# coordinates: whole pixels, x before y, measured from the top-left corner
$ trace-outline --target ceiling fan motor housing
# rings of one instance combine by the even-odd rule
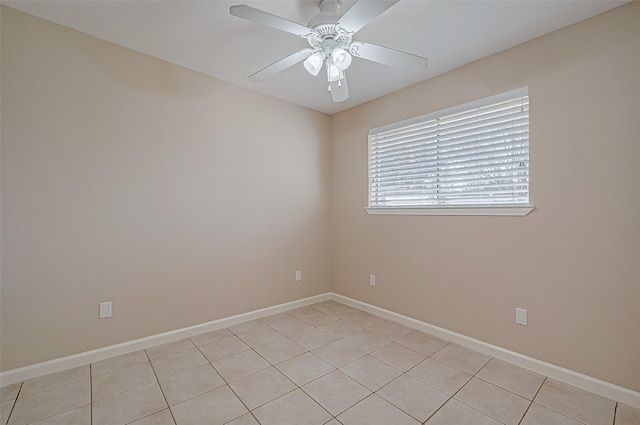
[[[337,32],[336,24],[343,15],[340,11],[340,0],[322,0],[320,7],[321,12],[313,17],[308,23],[308,27],[313,29],[315,34],[307,39],[312,49],[325,51],[330,44],[334,47],[348,48],[352,40],[351,35]],[[329,40],[334,40],[337,44],[337,46],[332,43],[326,43]]]

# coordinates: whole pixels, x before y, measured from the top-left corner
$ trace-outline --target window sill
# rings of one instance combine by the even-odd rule
[[[529,206],[479,206],[438,207],[387,207],[365,208],[368,214],[377,215],[427,215],[450,216],[527,216],[535,207],[531,205]]]

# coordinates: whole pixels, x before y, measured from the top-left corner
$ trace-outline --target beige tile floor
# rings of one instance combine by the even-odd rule
[[[422,333],[333,301],[319,303],[166,344],[1,388],[0,399],[1,425],[224,425],[402,425],[406,424],[459,425],[640,425],[640,410],[584,391]]]

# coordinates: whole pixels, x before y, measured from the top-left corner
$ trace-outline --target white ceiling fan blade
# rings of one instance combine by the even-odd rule
[[[312,49],[306,48],[286,57],[249,76],[249,79],[253,82],[261,81],[274,75],[304,60],[313,53]]]
[[[361,42],[353,42],[350,47],[350,53],[354,56],[398,68],[415,69],[426,69],[428,65],[428,59],[423,57],[369,43]]]
[[[400,0],[359,0],[342,16],[336,25],[337,28],[352,35],[354,33],[358,31],[399,1]]]
[[[245,5],[236,5],[230,7],[230,14],[242,18],[252,21],[277,29],[300,36],[305,36],[314,32],[311,29],[305,26],[285,19],[253,7]]]
[[[330,82],[331,94],[333,102],[342,102],[348,99],[349,96],[347,83],[346,76],[339,82],[338,81]]]

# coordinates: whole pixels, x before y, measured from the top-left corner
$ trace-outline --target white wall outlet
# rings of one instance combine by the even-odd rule
[[[99,304],[99,317],[100,319],[109,318],[112,316],[112,302],[104,302]]]
[[[297,272],[296,270],[295,276],[295,280],[297,281],[301,281],[302,277],[301,272],[299,269]]]
[[[370,286],[375,286],[376,284],[376,280],[375,275],[370,275],[370,277],[369,282]]]
[[[525,325],[526,327],[527,323],[527,310],[525,309],[520,308],[516,308],[516,324]]]

